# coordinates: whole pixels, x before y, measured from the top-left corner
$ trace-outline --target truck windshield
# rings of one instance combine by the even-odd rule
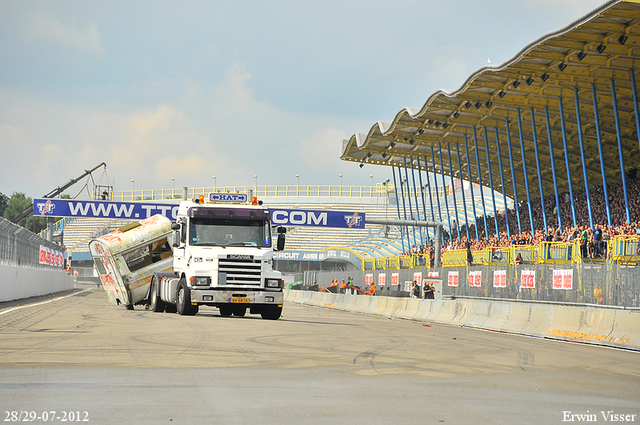
[[[196,246],[241,246],[264,247],[271,247],[271,233],[269,221],[256,220],[209,218],[192,218],[190,222],[189,231],[189,244]]]

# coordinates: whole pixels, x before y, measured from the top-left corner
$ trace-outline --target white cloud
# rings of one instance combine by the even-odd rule
[[[312,169],[322,169],[327,167],[327,164],[334,163],[341,153],[341,140],[349,138],[349,135],[345,132],[335,128],[328,128],[315,132],[300,142],[299,149],[299,154],[306,166]]]
[[[96,54],[101,56],[103,52],[101,41],[101,37],[96,25],[92,23],[82,30],[75,26],[66,26],[58,20],[50,16],[42,15],[37,15],[30,18],[22,32],[23,36],[26,40],[32,41],[36,40],[41,42],[55,44],[71,49],[76,49]]]
[[[4,151],[13,158],[7,166],[0,168],[0,192],[23,191],[32,196],[39,196],[102,162],[107,162],[107,176],[94,175],[97,184],[111,184],[115,179],[115,190],[130,190],[134,178],[136,190],[172,188],[171,176],[175,178],[175,187],[212,187],[214,174],[217,186],[234,186],[251,185],[254,175],[258,175],[260,184],[296,184],[295,174],[299,173],[306,184],[327,184],[332,176],[344,173],[346,183],[352,165],[339,160],[341,140],[350,136],[346,131],[367,124],[324,115],[320,116],[284,110],[255,98],[250,87],[250,71],[239,63],[232,63],[223,80],[211,90],[191,79],[177,100],[136,108],[99,104],[95,105],[42,100],[0,91],[0,138],[12,148]],[[68,191],[74,196],[81,188],[81,183]]]
[[[268,105],[259,105],[254,98],[252,93],[248,85],[251,75],[245,66],[238,62],[234,62],[226,71],[224,81],[215,88],[216,118],[223,119],[236,115],[245,115],[254,112],[258,109],[264,109]]]
[[[113,113],[100,108],[90,108],[11,96],[0,92],[0,104],[11,105],[0,109],[0,138],[6,158],[10,158],[0,170],[0,192],[9,194],[15,191],[25,192],[30,196],[40,196],[102,162],[107,162],[107,179],[99,184],[111,184],[115,178],[116,190],[131,189],[130,179],[135,179],[137,189],[172,188],[171,176],[175,178],[176,187],[200,187],[213,184],[211,176],[224,170],[230,180],[237,179],[244,169],[241,159],[227,156],[223,144],[214,144],[208,135],[198,130],[196,125],[182,111],[171,105],[164,104],[131,113]],[[81,182],[68,191],[74,195],[81,189]],[[100,176],[94,175],[97,184]]]
[[[424,77],[425,81],[437,81],[448,85],[452,84],[452,86],[439,88],[451,91],[460,88],[470,74],[470,69],[469,65],[463,57],[465,51],[459,46],[450,46],[443,51],[449,52],[447,56],[439,56],[430,61],[430,65]]]

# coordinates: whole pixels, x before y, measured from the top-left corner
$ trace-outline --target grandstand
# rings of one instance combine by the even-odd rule
[[[382,219],[398,219],[398,210],[402,218],[426,219],[439,218],[437,211],[432,210],[426,194],[423,205],[422,194],[411,193],[403,199],[396,197],[394,187],[385,183],[372,187],[322,187],[318,186],[279,188],[265,186],[256,188],[244,187],[215,188],[217,191],[246,193],[253,188],[267,207],[274,208],[343,211],[363,213],[369,218]],[[286,249],[292,251],[321,251],[331,248],[347,248],[363,259],[381,258],[396,256],[408,251],[411,246],[420,246],[433,237],[433,230],[419,229],[410,228],[403,232],[398,226],[369,225],[364,229],[337,229],[301,226],[288,228]],[[88,260],[88,243],[92,238],[109,232],[127,224],[131,220],[117,220],[93,218],[66,218],[55,224],[53,237],[63,236],[63,243],[77,261]],[[113,199],[167,200],[167,190],[138,190],[135,195],[126,191],[113,193]],[[472,205],[468,188],[464,192],[469,220],[473,217],[474,206],[478,211],[483,211],[481,199],[476,192],[476,205]],[[447,198],[451,217],[456,217],[453,199],[457,198],[457,204],[461,209],[463,192],[452,190]],[[446,191],[442,188],[431,193],[432,203],[444,205]],[[213,187],[189,189],[188,198],[215,191]],[[462,212],[458,211],[458,226],[465,223]],[[489,190],[485,188],[485,203],[490,206]],[[496,208],[504,211],[504,204],[496,202]],[[176,195],[172,189],[171,198]]]
[[[110,232],[123,226],[129,223],[132,220],[117,220],[97,218],[65,218],[64,223],[63,242],[68,251],[88,251],[88,244],[91,239]]]
[[[501,239],[502,233],[527,233],[544,236],[560,226],[564,232],[585,226],[595,231],[596,225],[633,224],[640,208],[628,181],[633,180],[640,165],[639,145],[640,115],[636,81],[638,30],[640,3],[633,1],[618,0],[608,2],[588,15],[561,29],[543,36],[523,48],[516,56],[502,64],[485,66],[473,73],[457,91],[439,91],[430,96],[421,108],[404,108],[397,113],[391,123],[377,121],[366,134],[358,133],[343,141],[341,159],[358,163],[360,167],[372,164],[387,166],[400,176],[408,171],[465,180],[483,187],[487,183],[506,204],[513,198],[515,211],[504,214],[504,220],[494,211],[494,224],[483,211],[477,213],[484,220],[473,228],[486,231],[473,234],[475,239]],[[451,204],[446,207],[451,216]]]

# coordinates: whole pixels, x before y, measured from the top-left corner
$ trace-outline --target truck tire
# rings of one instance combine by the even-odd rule
[[[262,319],[273,320],[277,320],[280,318],[282,311],[282,306],[274,305],[268,305],[264,307],[261,313],[261,315]]]
[[[127,305],[125,305],[126,310],[134,310],[134,306],[131,304]]]
[[[230,305],[219,306],[219,311],[221,316],[226,317],[231,316],[233,312],[233,307]]]
[[[197,314],[198,310],[198,305],[192,305],[191,302],[190,290],[187,285],[185,279],[181,279],[178,284],[177,293],[177,303],[176,305],[178,314],[183,315],[193,315]]]
[[[233,315],[239,317],[244,317],[246,313],[246,307],[235,307],[233,310]]]
[[[160,312],[164,311],[165,307],[165,303],[161,299],[158,293],[159,281],[157,275],[153,274],[151,282],[150,297],[150,307],[153,312]]]

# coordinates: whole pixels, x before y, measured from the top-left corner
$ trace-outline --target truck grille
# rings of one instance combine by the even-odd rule
[[[219,258],[219,273],[226,273],[226,285],[250,285],[259,286],[261,282],[261,260],[249,259],[239,259]]]

